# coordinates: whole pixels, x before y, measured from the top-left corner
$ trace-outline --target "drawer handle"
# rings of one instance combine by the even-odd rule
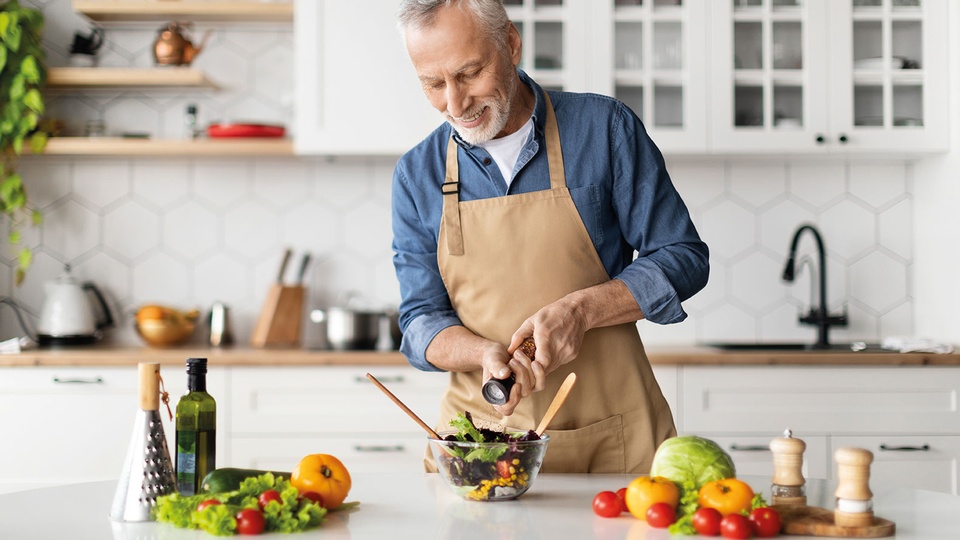
[[[927,444],[920,446],[889,446],[885,444],[881,443],[879,447],[881,451],[889,451],[906,452],[921,451],[925,452],[930,450],[930,446]]]
[[[734,451],[757,452],[765,451],[769,451],[769,447],[761,445],[741,445],[734,443],[730,445],[730,449]]]
[[[404,383],[406,378],[402,375],[396,375],[394,376],[377,376],[376,378],[380,381],[386,383]],[[365,377],[357,376],[355,378],[355,382],[360,383],[364,383],[371,384],[371,381]]]
[[[369,452],[388,453],[401,452],[405,451],[405,447],[402,445],[354,445],[354,450],[358,452]]]
[[[53,382],[59,384],[103,384],[104,381],[102,377],[98,376],[96,377],[87,379],[81,378],[76,378],[62,379],[58,377],[53,377]]]

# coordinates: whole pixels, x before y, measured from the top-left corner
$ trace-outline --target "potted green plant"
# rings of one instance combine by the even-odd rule
[[[33,257],[29,248],[20,246],[20,230],[27,223],[36,224],[40,223],[40,212],[29,208],[22,177],[17,173],[16,168],[26,139],[34,153],[42,152],[47,140],[47,134],[37,128],[44,110],[44,102],[41,92],[47,79],[41,42],[44,21],[43,14],[36,9],[21,6],[18,0],[8,0],[0,4],[0,212],[8,218],[8,242],[18,250],[15,283],[20,285]]]

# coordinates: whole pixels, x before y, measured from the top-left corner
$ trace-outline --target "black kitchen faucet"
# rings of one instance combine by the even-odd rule
[[[819,306],[811,305],[810,310],[798,318],[801,323],[817,326],[818,330],[818,340],[814,348],[829,348],[828,332],[830,326],[838,326],[843,327],[847,325],[847,316],[845,311],[840,315],[830,315],[827,310],[826,293],[826,258],[823,240],[819,232],[813,225],[804,224],[797,229],[792,239],[786,265],[783,272],[782,279],[787,282],[793,282],[796,274],[796,252],[799,240],[804,231],[809,231],[813,236],[816,242],[819,259]]]

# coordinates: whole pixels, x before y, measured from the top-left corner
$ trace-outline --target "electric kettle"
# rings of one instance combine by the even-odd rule
[[[109,308],[100,290],[91,282],[78,282],[70,273],[70,267],[66,264],[64,273],[55,280],[45,284],[46,297],[42,307],[37,327],[38,335],[38,346],[84,345],[95,343],[102,335],[101,330],[114,324]],[[99,305],[100,317],[95,310],[95,306],[91,301],[91,293]]]

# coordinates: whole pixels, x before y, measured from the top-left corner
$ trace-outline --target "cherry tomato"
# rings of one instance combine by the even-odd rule
[[[705,508],[698,508],[694,513],[692,517],[692,524],[697,533],[704,536],[716,536],[720,534],[720,527],[722,516],[717,509]]]
[[[256,509],[246,508],[237,513],[235,517],[237,521],[237,532],[242,535],[257,535],[263,532],[265,525],[265,519],[262,513]]]
[[[299,497],[300,500],[306,499],[312,501],[316,503],[323,508],[323,497],[318,493],[311,491],[307,491],[300,494]]]
[[[627,491],[626,487],[622,487],[616,491],[616,493],[622,504],[622,512],[628,512],[629,510],[626,503],[626,491]]]
[[[720,523],[720,530],[723,537],[730,539],[742,540],[751,538],[753,532],[750,520],[745,516],[736,513],[732,513],[723,517]]]
[[[749,518],[753,528],[753,532],[759,537],[772,537],[778,535],[781,529],[782,522],[780,516],[777,511],[768,507],[763,508],[757,508],[751,511]]]
[[[197,507],[197,511],[201,511],[210,506],[217,505],[222,505],[221,501],[214,499],[209,499],[199,503]]]
[[[676,516],[674,508],[667,503],[663,502],[653,503],[647,510],[646,515],[646,520],[649,525],[655,528],[666,528],[675,522]]]
[[[749,512],[754,494],[752,488],[744,482],[735,478],[727,478],[708,482],[701,487],[698,494],[698,504],[702,507],[716,508],[724,516],[732,513]]]
[[[619,516],[622,512],[622,505],[615,492],[609,491],[602,491],[595,496],[592,504],[594,513],[601,517],[610,518]]]
[[[282,505],[283,503],[280,493],[275,490],[269,489],[261,493],[258,498],[258,504],[261,510],[265,508],[270,501],[276,501]]]

